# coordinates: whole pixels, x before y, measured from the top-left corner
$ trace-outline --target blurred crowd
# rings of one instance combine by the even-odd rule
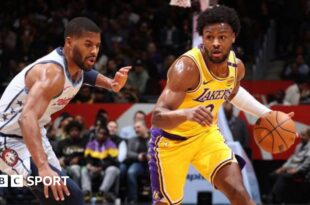
[[[199,1],[194,0],[190,9],[184,9],[170,6],[166,0],[149,1],[145,0],[130,0],[125,2],[120,0],[111,1],[107,0],[100,0],[88,1],[84,0],[72,1],[63,1],[59,0],[51,1],[35,0],[23,2],[19,0],[1,2],[0,15],[0,69],[1,73],[0,80],[0,93],[5,87],[15,74],[28,64],[59,46],[63,45],[63,31],[67,21],[76,16],[87,16],[96,22],[102,30],[102,41],[101,50],[95,68],[109,77],[113,77],[117,70],[123,65],[132,65],[133,69],[130,73],[127,85],[118,95],[105,90],[89,87],[82,88],[79,94],[73,102],[87,103],[100,102],[153,102],[159,94],[166,79],[167,70],[176,58],[192,46],[192,16],[199,11]],[[263,36],[267,29],[271,18],[275,18],[272,13],[275,2],[271,1],[258,1],[232,0],[226,1],[222,0],[218,2],[234,7],[240,15],[242,26],[242,31],[235,45],[238,56],[244,60],[247,65],[253,62],[261,44]],[[306,29],[306,24],[302,27]]]

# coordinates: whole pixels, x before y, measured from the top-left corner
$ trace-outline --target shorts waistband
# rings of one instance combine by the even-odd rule
[[[0,133],[0,137],[7,137],[16,138],[23,139],[23,137],[18,135],[12,134],[5,134],[1,132]]]
[[[154,133],[156,135],[160,135],[166,138],[173,140],[179,141],[183,141],[187,140],[187,138],[179,136],[179,135],[172,134],[164,131],[164,130],[157,128],[152,128],[152,133]]]

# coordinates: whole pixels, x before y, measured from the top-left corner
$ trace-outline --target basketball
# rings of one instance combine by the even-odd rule
[[[254,126],[253,133],[255,141],[259,147],[266,151],[274,154],[283,152],[287,150],[294,144],[296,136],[296,130],[294,121],[290,118],[288,114],[278,111],[273,111],[268,113],[267,113],[260,117],[256,122]]]

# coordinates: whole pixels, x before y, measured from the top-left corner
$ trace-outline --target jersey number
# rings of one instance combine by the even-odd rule
[[[215,105],[211,104],[205,107],[208,109],[209,109],[210,112],[212,112],[214,108],[214,106]]]

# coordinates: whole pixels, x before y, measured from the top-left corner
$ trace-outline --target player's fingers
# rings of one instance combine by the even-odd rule
[[[64,199],[64,197],[63,190],[61,184],[57,184],[56,187],[56,189],[58,193],[58,195],[61,201],[65,200]]]
[[[129,66],[121,68],[118,72],[123,73],[121,74],[127,75],[131,68],[131,66]]]
[[[54,197],[56,201],[59,201],[59,198],[56,187],[54,186],[56,185],[51,185],[50,187],[52,191]]]
[[[49,198],[48,187],[49,186],[44,185],[44,194],[45,198]]]
[[[213,119],[213,116],[209,109],[204,107],[200,107],[198,111],[202,116],[203,114],[203,116],[208,123],[211,124]]]
[[[119,83],[117,82],[112,82],[111,86],[114,88],[119,86]]]
[[[70,196],[70,193],[67,186],[65,185],[63,181],[60,181],[60,183],[62,187],[63,190],[67,196]]]
[[[127,75],[120,72],[119,71],[118,75],[120,79],[123,79],[127,77]]]
[[[211,122],[209,118],[207,118],[209,117],[204,115],[206,114],[201,111],[197,110],[194,114],[194,117],[195,121],[196,121],[200,124],[204,126],[206,125],[210,125]]]
[[[289,113],[288,114],[291,119],[295,114],[294,112],[291,112]]]
[[[198,123],[203,126],[206,126],[207,125],[205,120],[204,120],[201,118],[197,117],[193,117],[193,121],[197,122]]]
[[[127,75],[120,73],[122,72],[117,72],[115,75],[114,79],[117,81],[121,81],[126,79],[127,77]]]
[[[204,125],[211,125],[212,123],[212,117],[209,115],[205,113],[199,113],[199,119],[204,122]]]

